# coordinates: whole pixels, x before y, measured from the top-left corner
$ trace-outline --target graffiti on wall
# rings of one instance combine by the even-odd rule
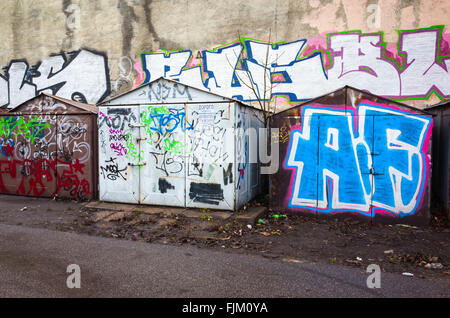
[[[17,115],[0,117],[0,143],[1,147],[0,160],[0,192],[12,194],[38,196],[52,196],[59,195],[76,199],[87,199],[93,192],[87,175],[86,166],[91,156],[91,147],[88,141],[88,124],[76,115],[54,115],[42,114],[40,115]],[[31,112],[46,112],[60,108],[65,109],[65,105],[45,96],[34,104],[27,105]]]
[[[400,31],[397,45],[383,43],[383,32],[366,34],[359,32],[330,33],[313,39],[306,39],[285,43],[268,43],[244,38],[237,42],[211,50],[202,50],[198,55],[189,50],[145,53],[141,54],[141,63],[136,63],[135,67],[139,74],[134,87],[156,79],[162,76],[217,93],[221,95],[247,101],[256,101],[255,94],[247,87],[252,81],[259,98],[263,99],[264,84],[267,79],[272,82],[272,95],[268,98],[284,97],[287,102],[306,101],[347,85],[382,96],[400,100],[427,99],[433,91],[442,99],[450,99],[450,35],[443,32],[443,26],[425,29]],[[270,70],[270,79],[264,71],[265,65]]]
[[[104,99],[110,92],[109,74],[106,55],[88,50],[82,49],[68,54],[68,59],[63,53],[51,56],[43,60],[36,65],[30,67],[25,60],[13,60],[5,69],[4,77],[0,75],[0,107],[5,107],[12,108],[37,95],[42,92],[45,92],[65,98],[94,104]]]
[[[127,165],[123,163],[124,158],[137,157],[136,147],[133,141],[133,137],[129,131],[130,125],[134,124],[138,119],[135,114],[130,108],[118,108],[108,108],[106,112],[100,111],[97,119],[99,130],[99,147],[101,154],[106,156],[103,163],[101,161],[99,173],[102,177],[111,181],[122,180],[126,180],[127,172]]]
[[[223,104],[198,104],[190,108],[190,117],[193,121],[193,129],[187,133],[188,148],[187,159],[187,174],[189,189],[189,198],[192,202],[218,205],[222,202],[226,201],[224,189],[227,185],[233,183],[233,154],[227,146],[227,140],[233,140],[233,136],[229,136],[230,130],[230,110],[229,105]]]
[[[184,105],[168,105],[166,106],[150,106],[142,107],[140,111],[140,117],[144,132],[144,136],[146,143],[145,148],[146,152],[143,156],[148,156],[150,165],[157,169],[155,176],[158,176],[152,182],[154,186],[154,192],[166,193],[168,189],[178,191],[175,181],[171,177],[178,178],[184,176],[185,168],[185,153],[186,149],[185,136],[186,131],[192,129],[192,121],[190,124],[186,119],[186,113]]]
[[[306,105],[302,107],[302,122],[300,127],[296,126],[291,127],[289,145],[284,165],[285,169],[291,170],[291,180],[287,198],[289,207],[317,211],[322,213],[355,212],[372,217],[378,213],[394,215],[400,217],[412,214],[417,210],[424,195],[429,177],[429,144],[432,127],[431,118],[393,107],[366,101],[359,104],[357,109],[333,107],[328,108],[323,105]]]
[[[230,150],[233,144],[226,141],[234,139],[226,134],[231,132],[230,116],[232,112],[228,103],[227,104],[183,104],[143,105],[132,107],[100,107],[98,120],[99,128],[100,176],[106,184],[102,191],[110,191],[125,183],[138,183],[134,176],[138,177],[140,183],[147,185],[140,190],[139,198],[151,200],[161,200],[153,203],[186,206],[186,200],[198,203],[218,205],[225,200],[224,187],[233,187],[234,164],[232,163],[234,151]],[[168,198],[157,197],[153,194],[163,195]]]

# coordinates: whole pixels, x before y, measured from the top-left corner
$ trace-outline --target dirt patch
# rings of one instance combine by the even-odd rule
[[[315,262],[346,265],[366,269],[369,264],[378,264],[384,271],[401,273],[410,272],[419,277],[442,278],[450,280],[450,275],[446,272],[450,271],[450,229],[435,225],[424,228],[412,227],[405,225],[374,225],[352,219],[319,219],[314,217],[291,215],[273,217],[273,213],[268,212],[255,224],[243,224],[234,219],[225,221],[212,219],[206,214],[199,218],[189,218],[181,214],[175,217],[151,216],[135,213],[131,216],[115,221],[94,223],[87,226],[80,219],[71,225],[77,232],[141,241],[168,244],[188,244],[202,248],[208,248],[231,252],[259,255],[270,258],[293,262]],[[432,269],[426,268],[427,264],[441,264],[442,268]]]
[[[180,245],[187,244],[203,248],[207,248],[236,253],[254,254],[269,258],[290,262],[312,262],[338,264],[366,269],[369,264],[378,264],[383,271],[401,273],[408,272],[420,277],[450,281],[450,230],[447,224],[435,219],[430,226],[421,228],[404,225],[391,225],[371,224],[352,219],[322,219],[312,216],[284,215],[268,212],[255,224],[243,224],[232,218],[225,221],[211,216],[208,210],[200,210],[199,217],[188,217],[182,214],[165,215],[161,213],[152,214],[144,213],[138,209],[133,211],[106,211],[86,208],[78,202],[17,197],[1,196],[2,204],[0,208],[0,223],[47,228],[57,230],[138,241]],[[26,205],[27,209],[21,211]]]

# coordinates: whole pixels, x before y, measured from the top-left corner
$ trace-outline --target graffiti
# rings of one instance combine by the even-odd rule
[[[1,151],[3,156],[10,157],[13,155],[14,147],[14,140],[8,139],[3,139],[0,145]]]
[[[151,136],[153,131],[163,135],[167,133],[171,133],[179,127],[183,132],[188,129],[193,129],[192,124],[188,123],[185,119],[186,114],[184,108],[180,109],[172,108],[165,106],[157,107],[153,107],[149,106],[147,110],[143,110],[141,113],[141,123],[146,124],[146,132]]]
[[[224,200],[223,190],[220,184],[208,183],[199,183],[191,182],[189,192],[189,196],[194,202],[198,202],[210,204],[219,205],[220,201]]]
[[[68,137],[74,139],[78,139],[82,137],[87,131],[87,124],[83,124],[82,128],[77,125],[73,125],[70,123],[65,123],[65,125],[60,125],[59,128],[59,133],[64,137]]]
[[[109,141],[112,142],[110,141],[120,142],[127,141],[127,138],[130,136],[120,133],[114,133],[116,134],[111,134],[109,137]]]
[[[37,95],[42,92],[47,92],[68,99],[77,100],[94,104],[99,102],[105,98],[110,92],[109,85],[109,71],[107,65],[106,55],[83,49],[78,51],[67,53],[69,57],[68,60],[64,53],[52,56],[39,62],[37,65],[30,67],[26,61],[13,60],[5,70],[5,76],[0,76],[0,107],[5,107],[12,108]]]
[[[9,116],[7,117],[0,117],[0,137],[9,138],[13,134],[21,135],[32,143],[33,143],[36,137],[42,138],[44,129],[51,127],[48,123],[43,123],[39,122],[38,117],[36,116],[28,121],[21,116]]]
[[[211,91],[224,96],[236,98],[245,101],[255,101],[264,98],[265,80],[264,66],[267,60],[273,84],[271,99],[281,95],[291,102],[308,100],[348,85],[382,96],[401,100],[416,99],[427,99],[433,91],[442,99],[450,98],[450,56],[449,43],[444,42],[442,35],[444,26],[425,29],[401,31],[397,47],[383,43],[383,33],[371,33],[353,32],[333,33],[310,40],[305,39],[287,43],[268,43],[244,38],[230,45],[209,51],[204,49],[197,60],[191,50],[186,50],[167,53],[159,52],[141,54],[142,71],[145,76],[144,82],[135,84],[145,84],[161,76]],[[145,92],[151,99],[160,101],[181,90],[167,89],[161,83]],[[247,87],[251,79],[255,88],[257,96]],[[245,72],[247,68],[250,78]]]
[[[47,189],[51,188],[50,184],[56,179],[56,191],[50,194],[52,197],[57,195],[61,189],[67,190],[72,198],[83,199],[90,195],[90,186],[88,180],[78,177],[84,174],[83,170],[84,165],[80,164],[78,160],[75,163],[63,161],[58,159],[54,160],[42,159],[36,161],[27,159],[23,160],[15,160],[0,160],[0,191],[3,193],[12,193],[5,185],[4,177],[8,179],[13,179],[20,178],[15,194],[20,195],[25,195],[42,196]],[[57,172],[57,168],[64,167],[61,173]]]
[[[233,164],[231,163],[229,163],[226,170],[223,167],[223,180],[225,187],[228,183],[232,183],[233,181],[233,174],[232,172],[233,168]]]
[[[127,148],[122,145],[124,144],[118,143],[111,143],[110,146],[113,151],[114,151],[117,156],[125,156],[127,153]]]
[[[162,178],[159,178],[158,183],[159,191],[162,193],[166,193],[168,189],[175,189],[175,187],[166,180]]]
[[[90,185],[88,180],[84,178],[80,180],[77,174],[78,173],[82,175],[84,174],[83,169],[85,165],[80,163],[78,159],[74,163],[68,162],[58,161],[58,167],[68,167],[68,169],[64,169],[62,172],[57,174],[57,187],[56,192],[52,196],[60,192],[61,188],[68,192],[71,197],[81,199],[85,199],[91,193],[90,189]]]
[[[133,138],[131,132],[128,132],[126,136],[126,142],[125,157],[130,160],[135,160],[140,161],[143,159],[144,155],[143,156],[143,151],[138,151],[138,150],[134,142],[133,143]]]
[[[108,108],[106,116],[103,112],[99,112],[98,121],[98,125],[100,129],[106,124],[107,127],[110,128],[123,131],[127,125],[137,122],[137,118],[130,108],[120,108]]]
[[[116,163],[116,158],[114,158],[110,157],[110,159],[105,161],[106,165],[102,166],[100,166],[100,172],[103,177],[113,181],[117,180],[119,178],[123,178],[121,179],[126,180],[126,174],[127,167],[125,166],[124,168],[120,169],[117,162]]]
[[[230,158],[225,144],[227,140],[231,140],[235,137],[227,136],[231,131],[226,129],[224,122],[229,121],[228,115],[222,110],[214,110],[212,113],[210,108],[204,109],[203,105],[199,105],[198,110],[193,110],[191,113],[194,128],[187,134],[188,145],[187,146],[187,175],[200,177],[204,180],[209,181],[215,170],[215,165],[227,162]],[[208,120],[205,120],[204,111],[206,110]],[[228,178],[224,174],[224,179]]]
[[[191,102],[192,98],[189,87],[184,85],[179,85],[175,83],[164,83],[158,82],[156,83],[150,83],[147,88],[140,93],[139,96],[146,96],[150,102],[164,102],[170,99],[174,99],[178,97],[186,97]],[[156,79],[157,77],[153,78]]]
[[[187,166],[187,175],[190,176],[194,176],[203,177],[203,164],[200,163],[198,159],[195,155],[191,155],[193,156],[190,156],[190,161],[188,165]]]
[[[356,212],[371,217],[376,213],[386,213],[400,217],[414,213],[420,204],[428,178],[429,163],[428,148],[432,124],[432,120],[428,117],[392,107],[371,102],[363,102],[355,109],[310,105],[302,106],[302,127],[292,126],[287,155],[285,161],[285,169],[292,169],[290,188],[288,197],[289,207],[309,209],[324,213],[346,211]]]
[[[290,132],[287,126],[284,124],[279,130],[278,132],[272,131],[271,133],[271,137],[274,143],[285,143],[288,141],[289,141]]]
[[[92,197],[91,178],[89,163],[91,152],[88,125],[81,116],[67,114],[68,106],[49,96],[44,95],[33,99],[21,107],[19,111],[38,113],[40,115],[10,116],[0,116],[0,146],[1,150],[0,161],[0,172],[2,180],[0,182],[0,192],[13,194],[39,196],[62,196],[69,198],[84,200]]]
[[[154,167],[159,170],[163,172],[167,176],[180,173],[184,168],[184,159],[182,155],[177,155],[173,156],[167,151],[162,153],[154,151],[148,152],[153,156],[154,160]]]
[[[119,78],[115,81],[113,83],[113,93],[117,93],[125,83],[126,84],[132,83],[132,79],[131,79],[133,67],[133,63],[130,57],[126,56],[121,56],[118,62],[117,61],[117,65],[119,69]]]
[[[202,162],[217,162],[219,159],[224,161],[229,158],[229,154],[227,153],[223,144],[224,137],[227,132],[224,127],[216,126],[212,127],[208,126],[209,127],[197,128],[190,134],[188,136],[190,142],[189,146],[190,152],[192,156],[196,156],[202,158]]]
[[[110,147],[116,155],[121,157],[126,155],[128,150],[127,151],[127,147],[123,145],[123,142],[129,142],[129,139],[127,139],[131,136],[128,134],[124,134],[122,130],[118,129],[111,129],[113,128],[109,129],[110,136],[109,137]]]
[[[233,194],[237,170],[234,160],[235,156],[235,128],[233,122],[236,111],[234,103],[173,103],[169,98],[165,104],[140,104],[128,107],[119,106],[115,107],[101,106],[99,110],[100,118],[99,146],[105,145],[105,152],[100,151],[99,159],[102,176],[100,180],[100,198],[106,200],[190,207],[195,206],[233,209],[236,203]],[[131,97],[123,95],[123,104],[133,104],[140,92],[146,90],[147,86],[133,92]],[[133,113],[137,121],[128,125],[123,125],[124,117]],[[118,172],[121,167],[127,167],[129,175],[121,177]],[[120,116],[116,124],[112,126],[115,116]],[[124,193],[123,197],[117,198],[117,192]],[[113,170],[117,173],[108,177]],[[110,114],[112,109],[116,114]]]

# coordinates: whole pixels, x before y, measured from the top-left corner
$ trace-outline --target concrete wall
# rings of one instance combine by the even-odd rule
[[[255,85],[262,97],[263,76],[261,70],[267,46],[251,39],[274,42],[289,42],[271,50],[272,70],[276,84],[274,98],[279,109],[333,90],[345,84],[368,90],[373,93],[398,99],[421,108],[435,103],[442,98],[450,98],[449,63],[444,56],[449,54],[450,36],[447,31],[450,3],[445,0],[367,0],[266,0],[252,1],[230,0],[219,1],[201,0],[192,1],[184,0],[65,0],[57,1],[34,0],[2,1],[0,15],[1,66],[5,68],[0,83],[0,106],[11,107],[46,89],[60,96],[94,103],[132,88],[163,75],[223,94],[249,100],[256,98],[239,81],[247,81],[238,64],[235,74],[233,69],[242,50]],[[178,52],[169,56],[151,53],[160,50]],[[353,33],[342,33],[350,30],[359,30]],[[418,31],[436,25],[442,26]],[[398,33],[398,29],[411,31]]]

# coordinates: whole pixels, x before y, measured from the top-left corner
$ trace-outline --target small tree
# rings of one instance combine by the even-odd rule
[[[263,115],[264,127],[267,128],[269,116],[276,111],[276,104],[272,100],[272,95],[274,87],[278,84],[273,82],[272,74],[270,69],[271,65],[276,65],[280,56],[276,55],[275,59],[273,61],[269,61],[269,51],[271,44],[271,31],[269,28],[269,35],[267,48],[266,52],[265,59],[262,63],[263,71],[263,80],[262,87],[256,88],[247,64],[245,61],[241,61],[241,65],[243,69],[246,79],[242,78],[237,72],[235,74],[239,81],[245,86],[250,89],[256,100]],[[227,60],[230,66],[234,69],[227,56]],[[239,40],[241,37],[238,32]],[[238,59],[238,56],[235,57]]]
[[[276,150],[270,141],[272,137],[268,132],[269,116],[276,111],[276,105],[272,100],[272,96],[273,90],[278,83],[274,83],[272,78],[271,65],[278,65],[278,60],[282,53],[279,56],[277,53],[273,61],[270,60],[271,35],[271,31],[269,28],[269,36],[264,61],[258,61],[263,69],[263,76],[262,83],[262,87],[256,87],[247,64],[245,60],[241,60],[241,65],[245,75],[245,79],[241,77],[238,72],[234,72],[239,81],[251,91],[255,98],[263,115],[264,131],[264,135],[262,138],[263,143],[262,147],[266,149],[267,153],[271,152],[271,156],[275,155],[276,164],[278,170],[278,142],[275,146]],[[262,162],[261,167],[266,171],[271,171],[272,164],[272,160],[269,162]],[[265,194],[269,192],[269,184],[267,176],[263,180],[263,186]],[[230,66],[234,69],[227,56],[227,60]],[[242,39],[239,33],[238,33],[240,41]],[[240,59],[237,55],[236,59]],[[265,172],[264,174],[270,173],[269,172]]]

